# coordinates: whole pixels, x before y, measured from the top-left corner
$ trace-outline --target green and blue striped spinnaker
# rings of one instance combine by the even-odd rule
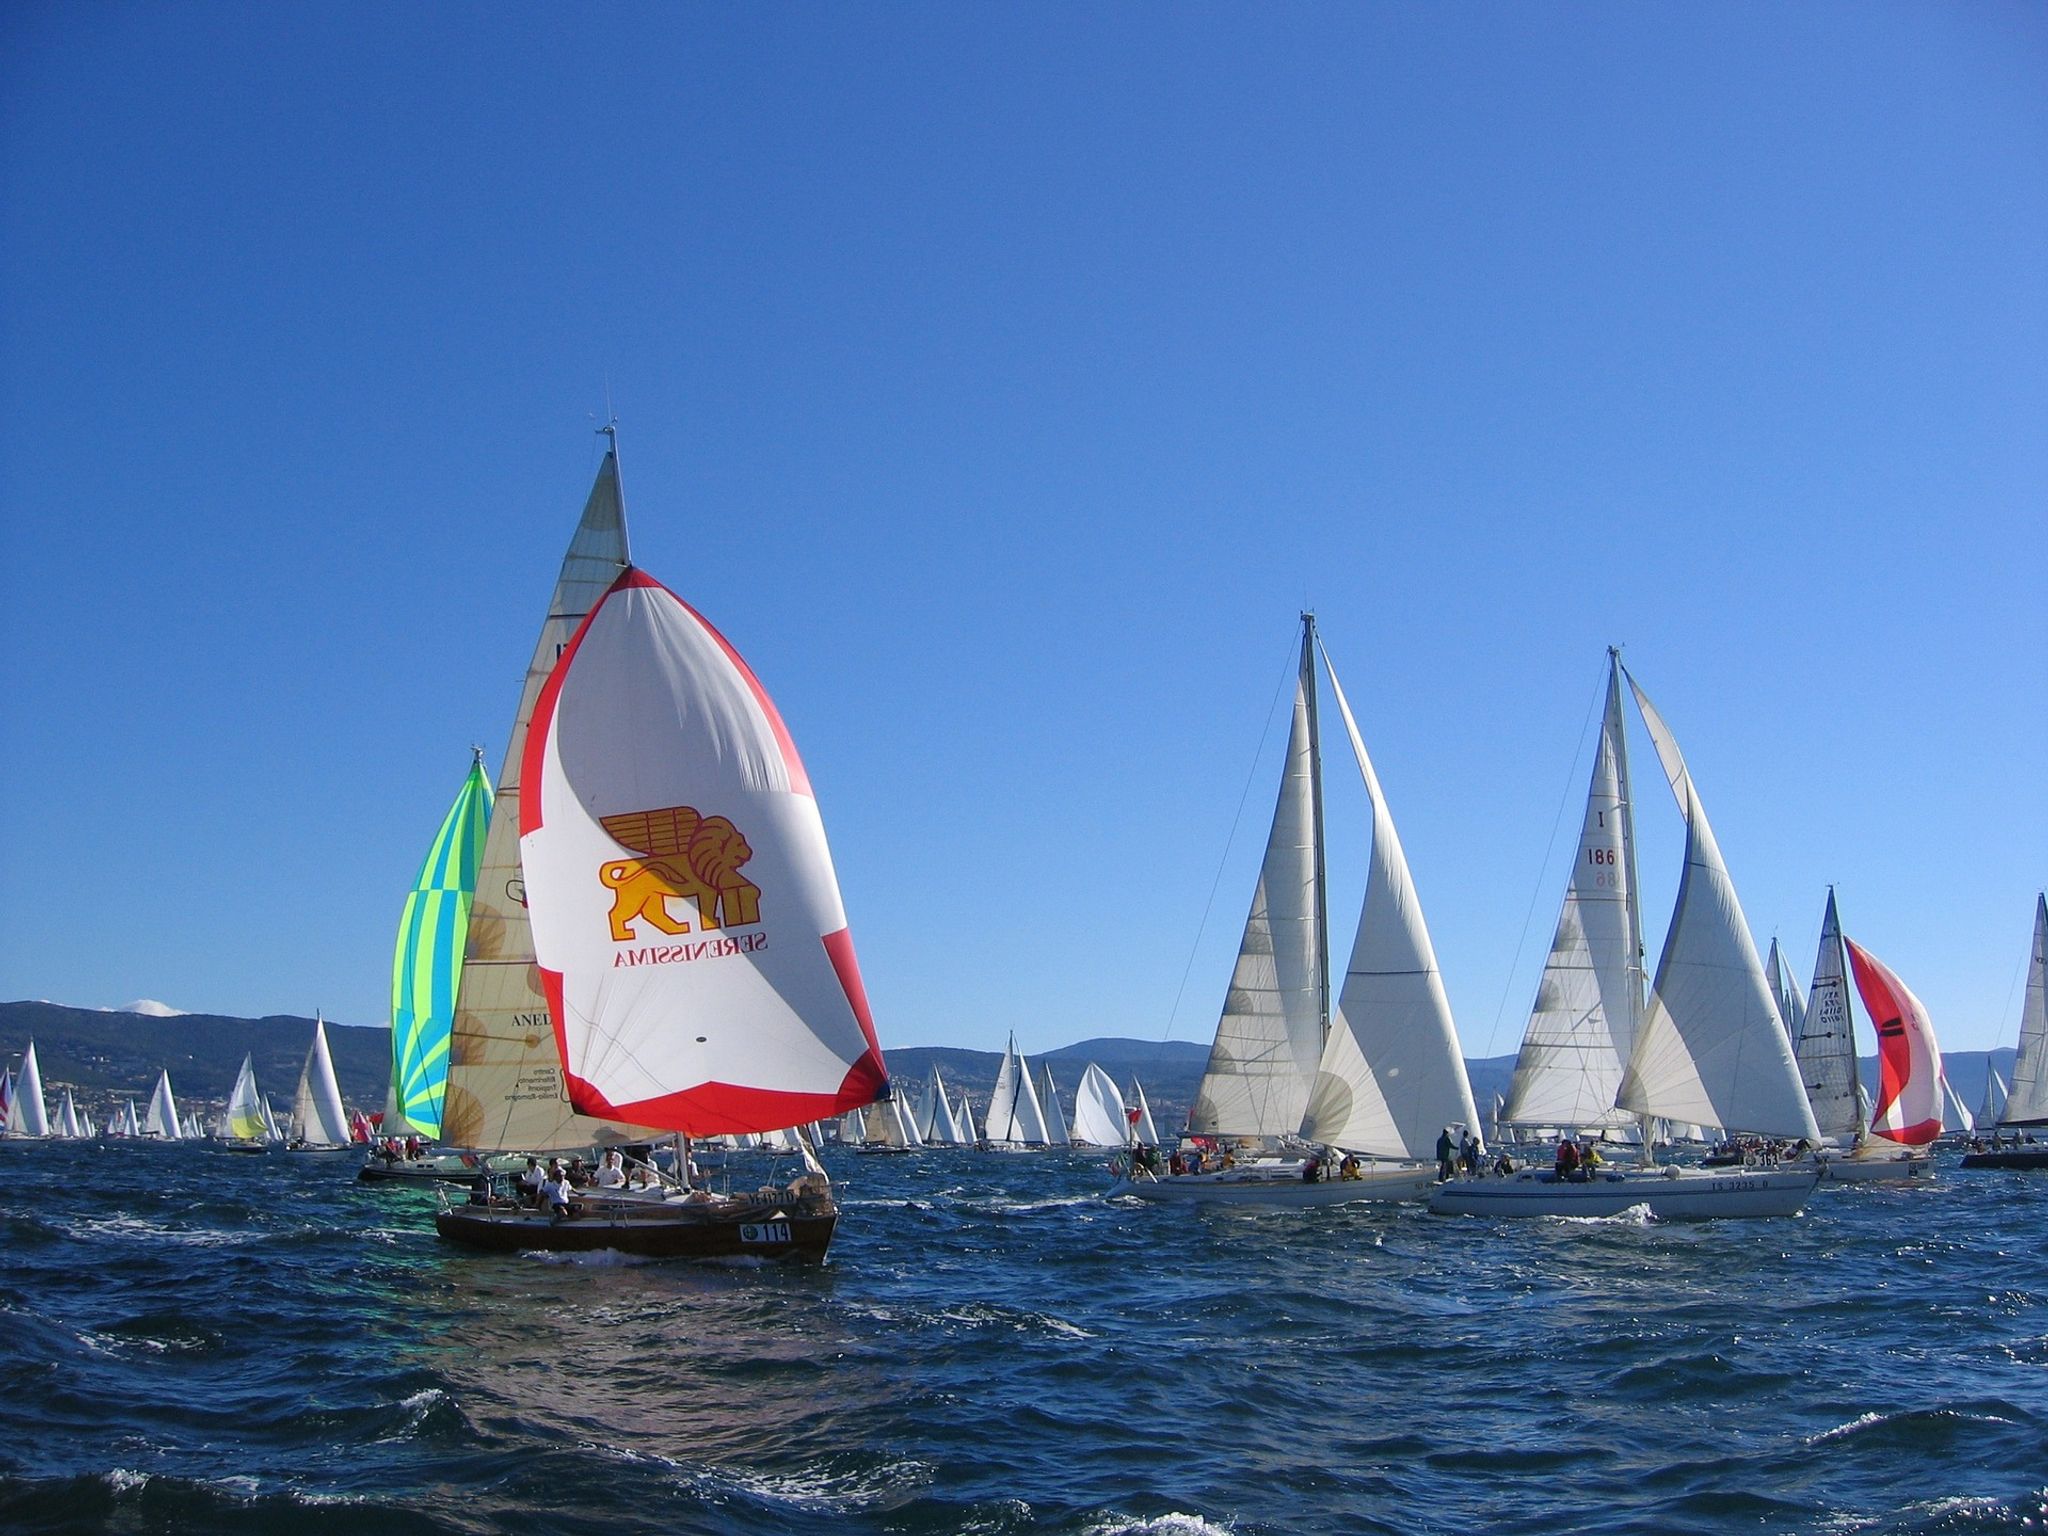
[[[414,1128],[428,1137],[438,1136],[442,1122],[451,1034],[470,911],[494,795],[479,754],[423,863],[399,924],[393,972],[392,1023],[393,1077],[399,1111]]]

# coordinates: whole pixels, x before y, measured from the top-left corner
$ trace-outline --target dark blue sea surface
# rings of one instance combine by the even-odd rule
[[[1101,1161],[1077,1155],[832,1156],[846,1208],[829,1265],[792,1269],[476,1255],[436,1237],[427,1193],[353,1184],[354,1166],[172,1146],[9,1146],[0,1151],[0,1531],[34,1531],[771,1533],[1517,1532],[1983,1532],[2048,1530],[2048,1177],[1942,1169],[1931,1187],[1822,1190],[1801,1219],[1667,1226],[1634,1219],[1492,1223],[1391,1206],[1258,1214],[1104,1203]]]

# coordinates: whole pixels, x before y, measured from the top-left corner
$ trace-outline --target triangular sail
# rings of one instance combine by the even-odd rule
[[[1786,1031],[1796,1048],[1803,1027],[1806,1005],[1783,957],[1778,940],[1773,936],[1765,963],[1766,977]]]
[[[1048,1062],[1041,1065],[1041,1108],[1046,1122],[1048,1143],[1053,1146],[1065,1146],[1073,1139],[1062,1109],[1060,1096]]]
[[[67,1087],[63,1092],[56,1128],[59,1135],[69,1139],[79,1139],[84,1135],[71,1090]]]
[[[1317,769],[1311,717],[1314,685],[1312,633],[1306,621],[1286,761],[1259,877],[1209,1060],[1189,1118],[1189,1130],[1202,1134],[1280,1136],[1299,1130],[1324,1044],[1327,987],[1318,894],[1315,803]]]
[[[51,1132],[34,1042],[30,1040],[26,1045],[21,1068],[15,1080],[13,1101],[10,1106],[7,1128],[12,1134],[30,1137],[45,1137]]]
[[[592,611],[553,671],[534,711],[520,770],[521,857],[537,962],[574,1108],[583,1115],[698,1135],[779,1128],[871,1102],[887,1094],[887,1078],[817,801],[786,724],[753,672],[711,624],[650,576],[630,567]]]
[[[1007,1047],[983,1122],[983,1137],[991,1143],[1006,1145],[1045,1145],[1048,1140],[1047,1128],[1026,1059],[1018,1053],[1013,1035]]]
[[[244,1140],[260,1140],[265,1132],[262,1108],[253,1068],[253,1056],[246,1054],[225,1109],[224,1130],[229,1137]]]
[[[1633,677],[1628,681],[1688,827],[1684,871],[1654,986],[1619,1090],[1618,1103],[1636,1113],[1766,1134],[1817,1140],[1819,1132],[1734,888],[1677,743]]]
[[[144,1133],[157,1135],[165,1139],[180,1139],[183,1134],[177,1108],[166,1069],[162,1072],[151,1099],[143,1127]]]
[[[903,1101],[897,1097],[872,1103],[865,1111],[865,1141],[870,1144],[902,1148],[915,1148],[923,1144],[912,1118],[905,1110]]]
[[[971,1136],[964,1134],[944,1086],[938,1066],[933,1063],[928,1090],[932,1128],[926,1139],[934,1144],[948,1146],[959,1146],[971,1142]]]
[[[291,1118],[293,1135],[308,1146],[341,1146],[351,1141],[350,1127],[343,1108],[322,1019],[316,1014],[314,1037],[295,1091]],[[392,1128],[387,1134],[401,1134]]]
[[[530,664],[507,743],[471,909],[451,1046],[440,1140],[450,1145],[541,1152],[646,1137],[645,1129],[589,1119],[572,1111],[546,997],[540,989],[520,859],[520,772],[531,717],[558,659],[588,614],[630,563],[616,451],[606,452],[565,557]]]
[[[1922,1003],[1891,969],[1852,941],[1845,940],[1858,990],[1877,1034],[1879,1058],[1879,1092],[1869,1125],[1872,1134],[1907,1146],[1931,1144],[1942,1132],[1941,1057],[1932,1023]]]
[[[1974,1126],[1984,1130],[1991,1130],[1998,1124],[2008,1097],[2007,1084],[1987,1062],[1987,1080],[1984,1094],[1974,1118]]]
[[[392,1106],[410,1130],[432,1138],[440,1134],[447,1078],[449,1049],[470,915],[492,804],[491,789],[480,749],[421,866],[402,911],[394,956],[392,990]],[[387,1130],[395,1132],[387,1110]]]
[[[1086,1069],[1076,1092],[1072,1139],[1077,1144],[1098,1147],[1124,1146],[1131,1135],[1121,1096],[1112,1078],[1098,1065],[1091,1063]]]
[[[2009,1092],[1998,1118],[1999,1123],[2021,1126],[2048,1124],[2048,898],[2037,894],[2037,908],[2019,1042]]]
[[[1831,1137],[1861,1138],[1868,1123],[1862,1102],[1848,985],[1847,968],[1834,891],[1830,887],[1811,985],[1796,1036],[1796,1057],[1802,1081],[1819,1133]]]
[[[1974,1128],[1974,1120],[1943,1070],[1940,1079],[1942,1102],[1942,1131],[1949,1134],[1958,1133],[1968,1135]]]
[[[1508,1123],[1575,1129],[1617,1126],[1631,1118],[1615,1108],[1616,1095],[1640,1010],[1639,966],[1630,912],[1633,864],[1626,842],[1623,724],[1618,666],[1610,662],[1606,701],[1577,854],[1501,1118]]]
[[[11,1133],[14,1129],[15,1082],[12,1069],[0,1069],[0,1129]]]
[[[283,1142],[285,1138],[275,1116],[270,1101],[266,1098],[261,1101],[261,1116],[263,1124],[263,1138],[269,1142]]]
[[[1456,1031],[1417,893],[1384,794],[1333,667],[1329,679],[1372,808],[1372,830],[1366,892],[1338,1003],[1301,1130],[1304,1139],[1362,1153],[1417,1159],[1429,1158],[1444,1127],[1458,1124],[1483,1137]]]
[[[1131,1098],[1139,1114],[1134,1125],[1134,1134],[1139,1144],[1146,1146],[1158,1146],[1159,1135],[1141,1083],[1133,1077]]]

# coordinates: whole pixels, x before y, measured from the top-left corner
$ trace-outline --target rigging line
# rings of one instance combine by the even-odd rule
[[[1289,666],[1276,688],[1254,758],[1249,770],[1218,867],[1199,922],[1197,932],[1161,1037],[1162,1041],[1172,1038],[1178,1010],[1201,945],[1202,940],[1241,820],[1243,810],[1256,777],[1280,697],[1285,690],[1287,676],[1299,673],[1298,641],[1290,641]]]
[[[1546,886],[1550,860],[1559,828],[1571,801],[1573,785],[1578,781],[1579,764],[1593,716],[1599,709],[1606,690],[1606,665],[1604,660],[1601,667],[1601,681],[1584,721],[1569,771],[1566,786],[1553,822],[1511,963],[1488,1035],[1485,1056],[1492,1057],[1505,1007],[1514,985],[1515,975],[1537,904]]]

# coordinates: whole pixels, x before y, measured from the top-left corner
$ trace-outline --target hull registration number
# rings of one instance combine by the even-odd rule
[[[740,1226],[740,1237],[743,1244],[787,1244],[790,1240],[790,1228],[787,1222],[769,1222],[765,1223],[745,1223]]]

